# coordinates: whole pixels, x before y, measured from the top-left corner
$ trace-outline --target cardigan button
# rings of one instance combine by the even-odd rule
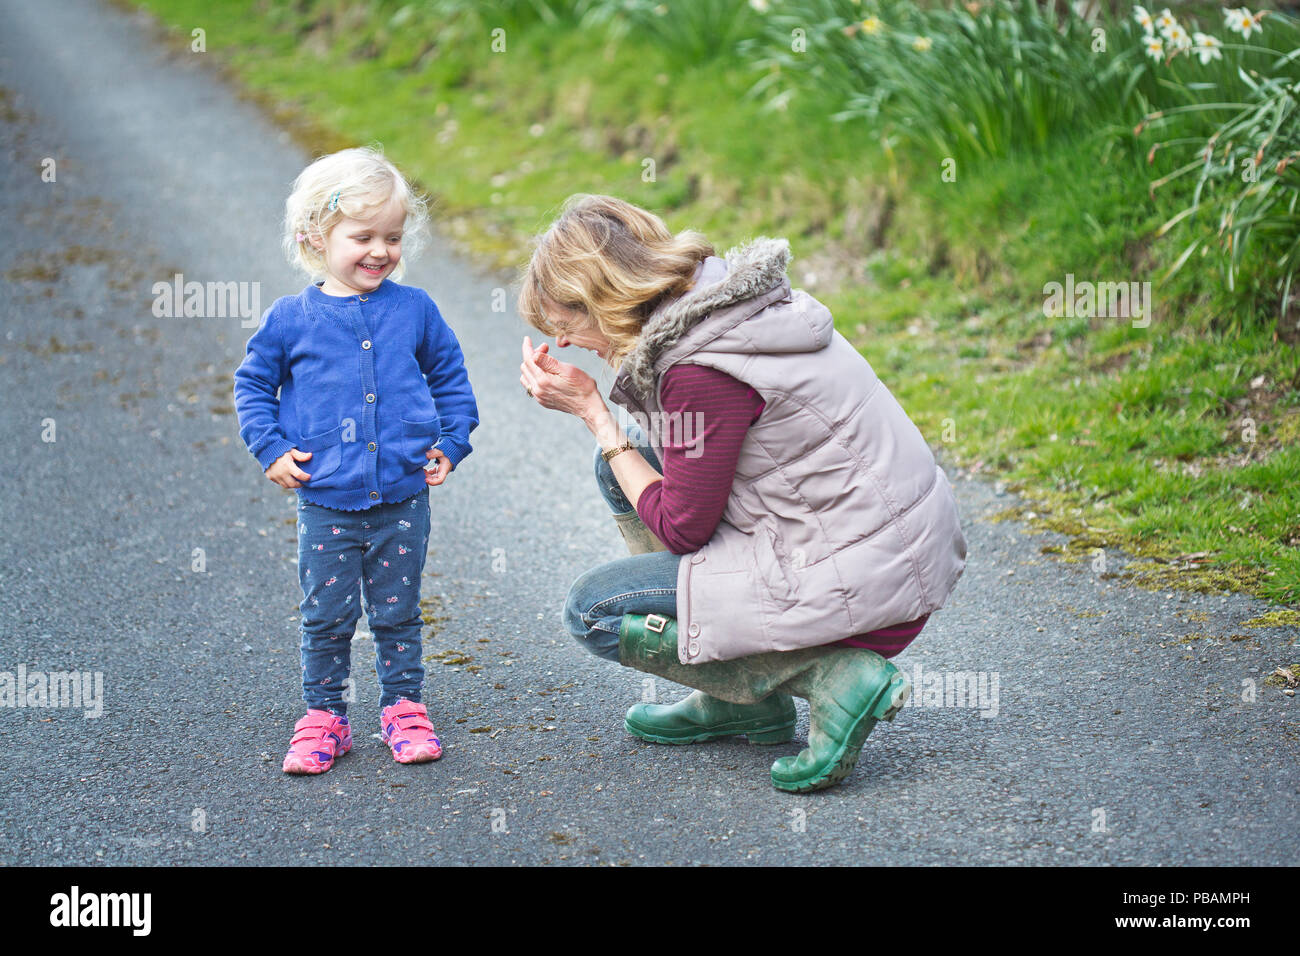
[[[700,652],[700,646],[698,641],[691,640],[688,645],[688,655],[692,657],[697,656]]]
[[[364,302],[368,301],[368,296],[362,295],[358,297],[359,301]]]
[[[370,340],[364,340],[361,344],[362,350],[368,350],[371,348],[372,344]]]
[[[691,556],[691,564],[697,564],[702,562],[705,560],[705,556],[701,553],[698,552]]]
[[[690,624],[688,630],[688,634],[692,637],[698,636],[700,629],[699,624],[694,622]]]
[[[372,441],[367,444],[367,451],[371,452],[375,452],[377,448],[376,443]]]
[[[366,402],[371,404],[375,402],[375,396],[372,392],[366,395]]]
[[[368,494],[371,500],[377,500],[379,497],[379,493],[376,491],[372,491]]]

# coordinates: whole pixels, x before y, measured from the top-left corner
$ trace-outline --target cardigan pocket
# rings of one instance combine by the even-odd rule
[[[441,436],[440,420],[436,417],[425,421],[411,421],[401,418],[402,434],[400,449],[405,471],[412,471],[418,468],[423,469],[429,462],[426,453]]]
[[[319,487],[321,482],[337,471],[342,458],[341,437],[343,426],[340,424],[329,430],[313,436],[301,438],[296,447],[301,451],[312,453],[312,458],[306,462],[300,463],[300,468],[312,476],[307,483],[307,487]]]

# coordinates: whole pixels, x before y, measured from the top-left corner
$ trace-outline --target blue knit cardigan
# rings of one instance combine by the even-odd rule
[[[305,501],[341,510],[360,510],[410,497],[425,486],[426,450],[439,447],[455,468],[472,451],[468,436],[478,423],[478,411],[458,340],[425,290],[385,280],[373,294],[333,297],[312,284],[300,294],[277,299],[266,312],[234,377],[234,396],[243,440],[264,470],[292,447],[313,455],[298,466],[312,477],[297,490]]]

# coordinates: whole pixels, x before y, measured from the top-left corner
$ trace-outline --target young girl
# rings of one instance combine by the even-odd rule
[[[404,274],[403,245],[425,223],[425,206],[396,168],[375,149],[348,149],[315,161],[300,174],[286,203],[285,244],[291,260],[314,278],[299,295],[279,298],[267,311],[235,376],[235,399],[243,439],[271,482],[298,492],[298,565],[301,588],[301,668],[306,715],[297,722],[282,769],[287,773],[322,773],[352,745],[343,685],[349,676],[351,642],[363,594],[376,648],[376,668],[381,688],[381,732],[397,762],[431,762],[442,752],[422,699],[420,587],[430,526],[428,485],[438,485],[471,451],[468,434],[478,425],[478,411],[456,337],[426,291],[390,281]]]

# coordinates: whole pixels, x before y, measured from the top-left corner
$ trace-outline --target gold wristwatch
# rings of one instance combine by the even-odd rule
[[[611,458],[624,451],[633,449],[635,447],[630,439],[617,446],[609,450],[602,452],[602,456],[605,461],[609,461]]]

